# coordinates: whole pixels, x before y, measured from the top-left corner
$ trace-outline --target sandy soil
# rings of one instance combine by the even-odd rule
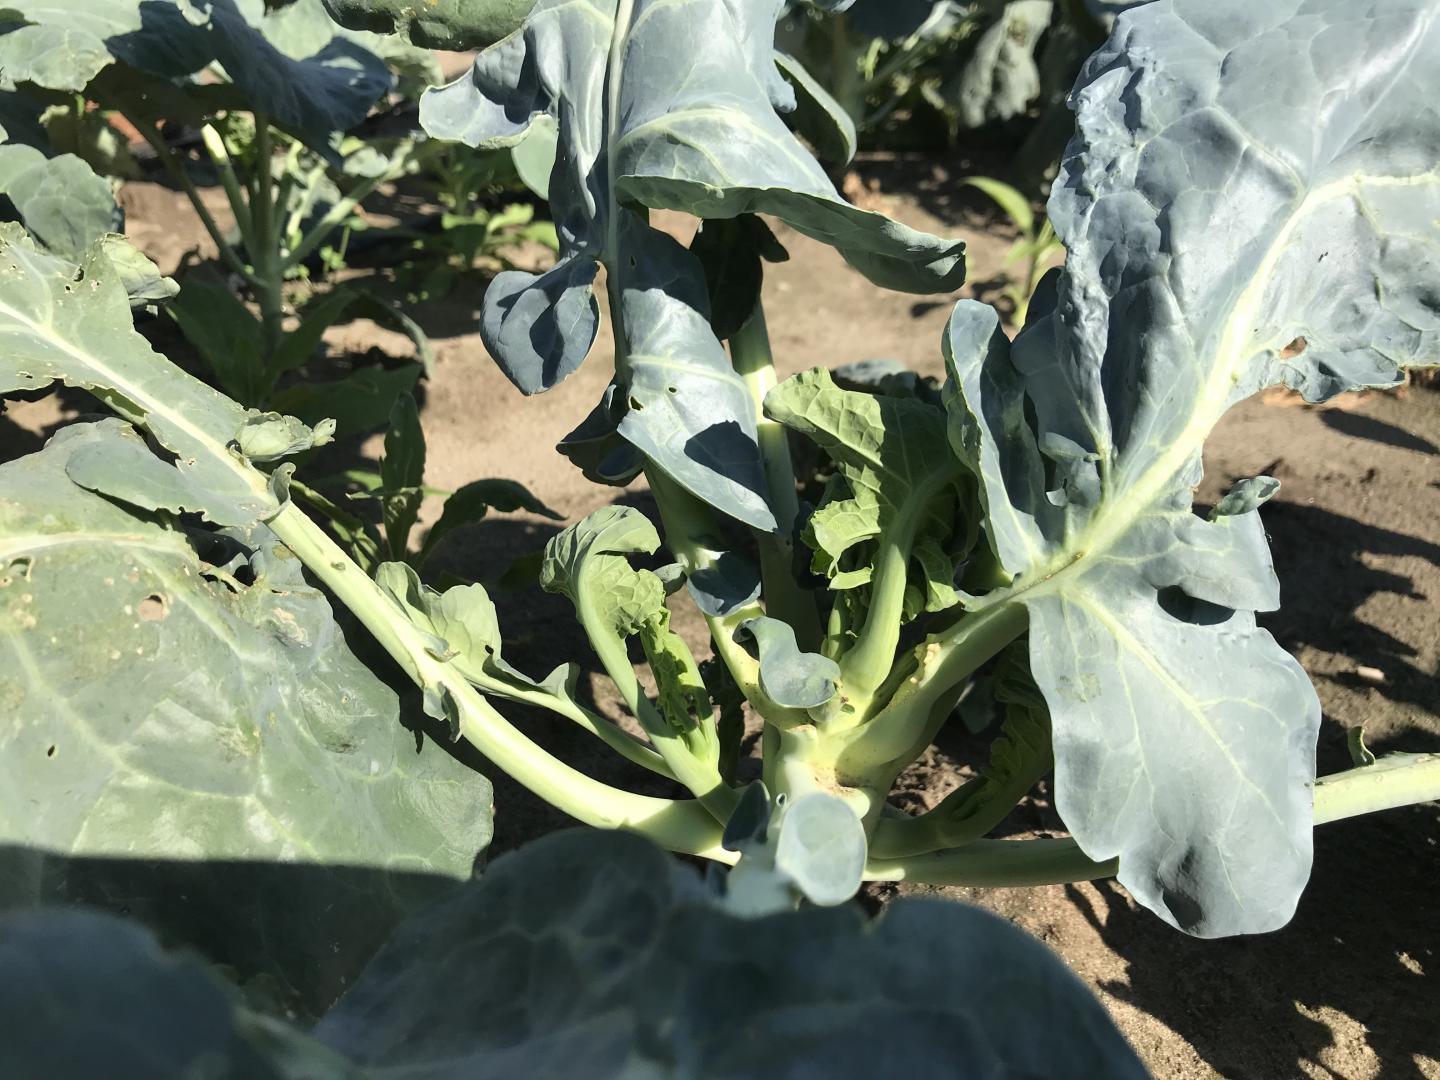
[[[1293,1077],[1375,1078],[1440,1077],[1440,922],[1435,916],[1440,809],[1433,804],[1326,827],[1317,834],[1315,875],[1292,925],[1258,938],[1205,942],[1185,938],[1139,908],[1113,883],[1002,891],[938,890],[997,910],[1048,942],[1098,991],[1157,1078],[1267,1080]],[[1343,728],[1363,723],[1373,749],[1440,750],[1440,468],[1440,392],[1412,388],[1406,393],[1353,396],[1327,409],[1302,408],[1282,399],[1246,403],[1225,420],[1211,442],[1202,502],[1236,478],[1268,471],[1285,485],[1264,514],[1284,588],[1285,609],[1263,621],[1303,662],[1319,689],[1326,719],[1318,754],[1321,772],[1346,767]],[[647,506],[643,488],[620,492],[592,487],[551,448],[595,402],[610,373],[604,339],[581,372],[550,394],[526,402],[488,359],[474,331],[482,282],[458,297],[410,310],[436,340],[440,365],[422,394],[431,484],[448,488],[487,474],[520,479],[570,519],[616,498]],[[894,357],[926,373],[940,373],[939,338],[952,299],[878,293],[827,248],[782,230],[793,259],[767,270],[766,303],[781,374],[871,357]],[[961,236],[970,243],[970,282],[959,295],[996,299],[1009,235],[979,198],[957,191],[951,178],[971,169],[902,158],[863,162],[850,189],[914,226]],[[531,591],[499,595],[510,660],[530,670],[588,654],[564,602]],[[491,580],[516,556],[540,547],[555,524],[513,516],[457,533],[440,551],[435,569]],[[133,184],[124,193],[133,237],[168,269],[202,239],[180,197],[156,184]],[[545,716],[514,714],[538,738],[597,777],[663,793],[655,780]],[[960,781],[982,747],[949,733],[903,781],[905,802],[931,805]],[[499,850],[566,823],[566,819],[489,769],[497,784]],[[326,335],[332,353],[406,356],[405,340],[360,319]],[[0,454],[28,450],[61,413],[53,402],[22,406],[0,429]],[[1003,827],[1009,836],[1060,829],[1044,788]],[[674,217],[666,223],[682,236],[691,225]],[[681,626],[698,638],[698,619]]]

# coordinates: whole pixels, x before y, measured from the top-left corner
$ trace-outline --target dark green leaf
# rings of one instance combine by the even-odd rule
[[[179,293],[165,309],[206,364],[214,380],[225,393],[242,403],[256,405],[262,402],[268,391],[260,321],[232,291],[221,276],[208,268],[186,274]]]
[[[496,1078],[522,1076],[536,1080],[573,1076],[578,1061],[591,1078],[648,1075],[872,1078],[887,1075],[1095,1077],[1138,1080],[1146,1074],[1099,1004],[1049,950],[1003,920],[977,909],[939,901],[900,900],[869,924],[855,908],[791,912],[749,921],[720,911],[695,875],[637,837],[616,833],[572,832],[555,835],[496,861],[483,877],[410,923],[387,945],[342,1003],[315,1030],[316,1037],[382,1076]]]
[[[384,454],[381,461],[382,486],[392,492],[383,499],[383,516],[387,543],[393,558],[403,559],[408,551],[408,539],[417,519],[422,499],[426,454],[426,445],[417,405],[413,396],[406,394],[397,398],[391,410],[384,441]]]
[[[425,538],[420,554],[422,561],[430,554],[443,538],[455,529],[480,521],[492,510],[503,513],[510,513],[522,510],[554,520],[561,520],[562,516],[544,504],[522,485],[515,481],[500,479],[481,479],[466,484],[447,497],[440,516]]]
[[[394,369],[364,367],[339,380],[320,383],[305,383],[292,386],[274,395],[272,402],[275,408],[292,414],[311,424],[316,424],[327,418],[336,420],[337,432],[344,437],[351,437],[369,432],[386,423],[396,400],[402,396],[410,394],[421,372],[419,366],[408,365]]]

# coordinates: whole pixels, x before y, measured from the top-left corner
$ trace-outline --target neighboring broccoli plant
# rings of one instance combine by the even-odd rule
[[[122,417],[62,431],[46,448],[0,471],[0,823],[15,873],[0,874],[31,899],[97,898],[155,917],[204,918],[243,882],[286,898],[280,913],[258,900],[259,967],[217,957],[249,977],[246,991],[307,998],[296,965],[306,954],[335,957],[321,974],[347,975],[327,888],[366,912],[370,945],[438,877],[463,877],[490,829],[487,782],[429,743],[467,741],[491,765],[582,823],[644,834],[660,845],[736,867],[700,913],[676,917],[691,985],[761,1013],[747,1033],[707,1026],[710,1013],[664,977],[630,983],[619,968],[674,954],[615,946],[633,939],[587,902],[653,877],[553,848],[547,867],[489,880],[514,914],[464,923],[499,936],[487,960],[525,960],[554,904],[574,895],[583,924],[543,955],[590,988],[614,972],[621,1012],[644,1000],[645,1020],[600,1018],[542,981],[487,980],[508,1018],[541,1017],[523,1030],[557,1038],[492,1060],[494,1075],[538,1075],[534,1054],[571,1068],[578,1052],[617,1061],[613,1074],[678,1039],[673,1068],[682,1075],[725,1073],[714,1054],[811,1055],[845,1067],[872,1059],[827,1033],[883,1025],[932,1046],[956,1031],[932,978],[981,998],[1002,985],[1007,1017],[1052,999],[1000,957],[955,980],[950,952],[935,952],[939,929],[880,950],[895,966],[851,958],[799,928],[851,926],[849,915],[809,911],[748,925],[756,936],[819,943],[794,982],[750,979],[709,907],[762,917],[806,899],[837,905],[866,879],[999,886],[1118,876],[1138,901],[1189,933],[1210,936],[1275,928],[1291,916],[1308,875],[1314,824],[1440,795],[1440,756],[1395,755],[1316,781],[1318,703],[1301,667],[1255,624],[1279,600],[1258,510],[1276,482],[1257,476],[1235,486],[1206,518],[1190,509],[1204,439],[1232,403],[1281,382],[1318,401],[1437,359],[1432,250],[1440,207],[1440,137],[1417,74],[1440,63],[1440,3],[1382,0],[1365,9],[1160,0],[1120,19],[1073,95],[1079,124],[1048,212],[1069,255],[1047,279],[1013,344],[994,311],[958,303],[942,343],[948,375],[941,404],[893,379],[882,394],[842,389],[823,368],[777,383],[760,302],[761,261],[784,256],[756,214],[833,245],[878,287],[946,293],[964,272],[961,248],[845,204],[784,121],[817,122],[775,64],[775,2],[542,0],[520,31],[481,52],[468,76],[425,97],[421,120],[436,135],[493,148],[516,144],[540,115],[556,118],[558,150],[549,184],[562,258],[545,274],[500,274],[487,290],[481,336],[506,373],[525,392],[550,389],[581,365],[602,327],[593,286],[603,266],[615,341],[615,379],[562,448],[590,477],[620,485],[644,475],[660,514],[609,505],[558,534],[546,548],[541,585],[568,598],[640,738],[576,695],[577,665],[561,662],[541,678],[506,657],[494,605],[478,584],[430,589],[410,561],[382,560],[372,576],[290,497],[291,464],[328,432],[243,407],[158,356],[133,329],[123,279],[102,248],[78,265],[41,250],[15,224],[0,231],[0,392],[36,392],[57,382],[90,391]],[[436,1038],[431,1062],[450,1061],[464,1045],[443,1035],[459,1015],[461,974],[388,996],[428,954],[409,932],[376,961],[383,989],[356,993],[331,1050],[396,1067]],[[972,685],[1005,715],[987,768],[926,815],[907,816],[886,801]],[[572,723],[691,797],[666,799],[600,782],[543,749],[500,709]],[[356,660],[312,580],[322,583],[418,688],[405,732],[394,696]],[[1051,768],[1068,839],[999,840],[986,837]],[[799,501],[789,440],[803,436],[833,469],[818,506]],[[714,657],[703,663],[674,628],[670,605],[689,599],[709,627]],[[648,224],[647,208],[692,212],[706,222],[690,250]],[[387,452],[392,493],[424,486],[402,432]],[[1015,1035],[1002,1041],[1012,1071],[1060,1075],[1067,1067],[1021,1060],[1052,1044]],[[762,728],[757,783],[739,757],[746,717]],[[665,903],[625,901],[624,920],[664,922]],[[298,864],[296,880],[252,872],[254,862]],[[267,1046],[321,1054],[274,1026]],[[1367,45],[1343,54],[1309,48],[1320,36]],[[789,954],[766,946],[759,971],[785,972]],[[1270,77],[1282,61],[1292,81],[1283,103]],[[632,560],[664,549],[672,561],[638,570]],[[583,964],[563,951],[603,938]],[[436,936],[447,957],[465,933]]]
[[[257,319],[219,277],[201,275],[170,310],[222,389],[244,404],[267,407],[280,377],[308,361],[325,327],[359,304],[411,333],[428,363],[428,348],[414,323],[353,289],[337,292],[308,307],[299,330],[286,334],[286,282],[329,245],[339,245],[361,199],[409,169],[411,139],[393,140],[388,149],[345,136],[395,84],[387,60],[412,83],[434,77],[433,60],[413,46],[339,30],[316,0],[304,0],[267,15],[262,5],[244,0],[157,0],[89,0],[78,8],[72,2],[29,4],[0,37],[0,62],[9,83],[41,98],[79,95],[124,118],[143,136],[173,180],[185,193],[218,250],[222,266],[244,283],[260,312]],[[219,181],[236,222],[233,236],[221,229],[196,186],[202,179]],[[194,162],[166,136],[168,131],[198,130],[201,154]],[[77,260],[85,248],[69,242],[56,246],[43,226],[34,232],[57,252]],[[85,184],[92,217],[101,213],[96,177]]]

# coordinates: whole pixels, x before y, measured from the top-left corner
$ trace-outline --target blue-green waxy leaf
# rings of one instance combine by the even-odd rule
[[[534,0],[428,0],[420,5],[408,0],[325,0],[325,7],[340,25],[381,34],[402,34],[417,46],[429,49],[460,51],[485,47],[505,37],[520,27]]]
[[[835,165],[846,165],[853,159],[858,145],[854,120],[824,87],[793,57],[777,51],[775,61],[782,75],[791,86],[796,100],[796,107],[790,117],[791,123],[815,148],[819,158]]]
[[[312,56],[296,61],[272,45],[258,28],[264,8],[246,0],[151,0],[139,4],[122,0],[28,0],[20,14],[24,24],[0,36],[0,85],[30,83],[50,90],[81,92],[97,74],[117,61],[144,74],[170,80],[189,76],[216,62],[243,97],[244,105],[266,112],[280,124],[320,142],[332,132],[346,130],[362,120],[373,103],[390,88],[391,78],[383,63],[366,49],[337,37]]]
[[[121,420],[66,427],[39,452],[0,467],[0,768],[0,906],[80,902],[123,908],[175,941],[189,943],[248,978],[274,979],[285,1003],[311,1012],[327,1006],[400,916],[448,880],[466,877],[491,834],[488,782],[401,725],[399,700],[350,650],[324,595],[305,581],[300,561],[262,525],[220,533],[185,530],[166,515],[141,514],[71,482],[71,471],[84,455],[138,467],[126,448],[141,446]]]
[[[1257,512],[1264,481],[1244,483],[1209,522],[1190,511],[1203,440],[1232,403],[1279,382],[1318,400],[1353,387],[1394,385],[1404,367],[1440,360],[1440,308],[1432,285],[1440,271],[1440,116],[1427,74],[1440,67],[1440,21],[1434,0],[1388,0],[1330,5],[1162,0],[1119,16],[1109,43],[1088,62],[1072,99],[1079,123],[1048,205],[1068,262],[1011,347],[989,310],[958,305],[946,339],[952,444],[981,480],[991,542],[1016,584],[992,599],[1024,602],[1030,617],[1030,667],[1052,713],[1058,809],[1088,856],[1120,859],[1119,878],[1140,901],[1180,927],[1203,936],[1269,930],[1288,920],[1309,872],[1317,699],[1302,670],[1255,622],[1254,612],[1276,607],[1279,592]],[[1276,98],[1272,73],[1284,69],[1286,93]]]
[[[811,792],[791,802],[781,818],[775,852],[775,867],[810,902],[820,906],[834,906],[852,899],[861,885],[867,854],[867,840],[864,826],[849,805],[840,799],[824,792]]]
[[[195,956],[165,953],[153,936],[136,924],[99,912],[34,910],[0,916],[0,1006],[5,1017],[5,1039],[0,1041],[0,1075],[73,1080],[86,1076],[153,1077],[206,1076],[282,1080],[285,1073],[246,1039],[237,1020],[233,993]],[[83,1028],[83,1037],[74,1037],[77,1021]]]
[[[741,852],[753,845],[764,845],[773,810],[771,798],[763,782],[757,780],[746,786],[730,817],[727,821],[723,837],[723,845],[727,850]]]
[[[743,620],[736,630],[737,639],[754,641],[759,658],[761,687],[769,698],[781,706],[803,709],[818,707],[834,697],[840,677],[839,667],[833,660],[819,654],[803,652],[798,647],[793,629],[785,622],[765,616]]]
[[[1136,1080],[1146,1074],[1098,1003],[1044,946],[987,912],[953,903],[901,899],[870,923],[854,908],[794,910],[756,920],[720,911],[696,875],[635,836],[570,831],[498,859],[477,882],[459,889],[397,934],[338,1007],[315,1028],[315,1037],[379,1076],[557,1079],[574,1075],[577,1060],[588,1077],[675,1075],[703,1077],[814,1076],[866,1079],[901,1071],[930,1075],[1089,1076]]]
[[[519,31],[480,53],[470,74],[422,99],[421,120],[431,134],[489,148],[516,146],[537,116],[548,115],[558,124],[557,153],[548,188],[561,245],[560,261],[545,274],[501,273],[488,291],[481,323],[482,340],[510,379],[527,394],[547,389],[574,371],[589,352],[598,329],[598,308],[592,293],[598,263],[604,263],[619,334],[616,401],[626,411],[607,410],[620,435],[694,495],[741,521],[769,532],[776,526],[765,499],[752,405],[712,332],[700,265],[668,237],[650,228],[624,204],[684,210],[708,219],[767,212],[838,248],[855,266],[879,283],[915,291],[944,291],[963,278],[962,245],[927,236],[842,202],[825,173],[775,113],[795,106],[794,93],[775,65],[772,38],[779,0],[744,0],[741,4],[657,0],[540,0]],[[696,40],[709,43],[694,64],[676,65],[671,58]]]

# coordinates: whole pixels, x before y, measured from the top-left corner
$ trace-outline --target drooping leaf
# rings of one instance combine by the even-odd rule
[[[576,369],[588,353],[598,330],[598,308],[591,292],[598,263],[604,263],[622,341],[616,370],[624,416],[612,416],[620,434],[684,487],[713,506],[757,528],[773,530],[755,439],[753,407],[710,330],[700,267],[669,238],[651,229],[622,204],[683,210],[711,219],[766,211],[835,246],[876,282],[916,291],[945,290],[963,276],[962,246],[929,237],[842,202],[825,174],[780,120],[774,108],[793,109],[795,96],[775,65],[772,42],[777,0],[749,0],[737,5],[687,3],[581,4],[544,0],[529,14],[524,29],[479,54],[472,72],[422,100],[422,122],[433,135],[494,149],[516,145],[536,115],[549,114],[558,121],[558,153],[548,187],[561,243],[561,259],[542,276],[507,271],[488,290],[480,329],[487,347],[515,384],[528,394],[549,388]],[[707,41],[704,64],[676,65],[671,59],[681,42]]]
[[[1050,23],[1054,5],[1052,0],[1013,0],[1004,6],[998,19],[981,35],[969,60],[956,79],[952,93],[961,125],[967,128],[977,128],[991,122],[1008,120],[1021,115],[1040,93],[1041,81],[1034,55],[1035,47]]]
[[[80,267],[40,252],[16,226],[0,226],[0,334],[5,346],[0,353],[0,392],[43,388],[57,382],[95,392],[124,415],[143,420],[151,436],[177,457],[174,467],[192,493],[203,496],[202,506],[190,506],[218,524],[244,525],[275,514],[280,506],[265,477],[229,449],[248,417],[245,409],[174,367],[135,332],[125,282],[105,258],[103,246],[92,250]]]
[[[277,981],[283,999],[312,1011],[329,1004],[397,918],[447,879],[466,878],[491,829],[489,785],[431,744],[418,753],[416,735],[400,726],[397,697],[352,655],[323,595],[304,581],[300,562],[262,526],[220,534],[185,531],[158,515],[139,514],[71,482],[81,456],[136,465],[119,452],[138,443],[120,420],[64,428],[41,452],[0,467],[0,698],[0,899],[5,904],[84,902],[120,907],[243,974]],[[289,875],[264,868],[269,862],[289,864]]]
[[[1147,4],[1119,17],[1109,43],[1088,62],[1074,96],[1079,125],[1048,207],[1069,259],[1012,348],[999,332],[993,312],[962,302],[946,340],[952,444],[980,477],[992,544],[1016,584],[986,601],[1017,600],[1029,609],[1031,666],[1053,718],[1058,808],[1085,852],[1096,860],[1119,856],[1121,880],[1141,902],[1183,929],[1205,936],[1273,929],[1288,920],[1309,872],[1317,701],[1301,667],[1256,626],[1253,613],[1276,607],[1279,591],[1253,499],[1239,493],[1212,522],[1190,512],[1203,440],[1232,403],[1277,382],[1318,400],[1350,387],[1394,385],[1402,367],[1440,359],[1440,311],[1434,296],[1440,193],[1433,164],[1440,149],[1440,123],[1418,74],[1440,65],[1440,27],[1431,4],[1403,0],[1311,11],[1296,0],[1268,4],[1175,2]],[[1284,100],[1269,92],[1276,64],[1288,71]]]
[[[71,153],[50,157],[30,146],[15,144],[0,145],[0,194],[11,202],[23,226],[49,250],[62,257],[77,262],[93,244],[109,233],[123,231],[123,219],[109,182],[95,174],[89,165]]]
[[[795,95],[796,107],[789,117],[791,123],[813,146],[821,159],[837,166],[848,165],[856,153],[857,139],[854,120],[826,89],[794,58],[777,51],[775,61],[782,75],[790,85]]]
[[[781,706],[803,709],[818,707],[834,697],[840,678],[840,670],[835,661],[819,654],[803,652],[798,647],[793,628],[783,621],[766,616],[761,616],[742,621],[736,631],[737,640],[754,640],[759,660],[761,686],[767,696]]]
[[[718,219],[703,223],[689,247],[703,267],[709,304],[711,327],[719,339],[732,338],[752,316],[760,299],[763,280],[763,262],[783,262],[790,256],[761,218],[746,214],[732,219]]]
[[[306,136],[320,149],[329,133],[346,130],[362,120],[373,103],[390,87],[391,77],[381,60],[355,43],[335,38],[313,56],[295,61],[271,45],[251,21],[259,22],[261,8],[231,0],[147,0],[141,4],[104,0],[28,0],[21,14],[24,24],[0,36],[0,67],[8,84],[30,83],[53,91],[80,92],[103,70],[117,61],[145,75],[173,81],[218,62],[236,88],[245,107],[262,110],[280,124]]]
[[[1141,1077],[1145,1074],[1096,1001],[1045,947],[987,912],[957,904],[901,899],[868,926],[856,909],[808,910],[749,920],[719,911],[695,875],[637,837],[616,833],[571,832],[552,836],[496,861],[479,882],[459,890],[397,934],[346,998],[316,1029],[315,1037],[380,1075],[403,1069],[420,1080],[441,1075],[550,1078],[573,1075],[576,1061],[594,1078],[632,1075],[873,1077],[901,1070],[929,1074]]]

